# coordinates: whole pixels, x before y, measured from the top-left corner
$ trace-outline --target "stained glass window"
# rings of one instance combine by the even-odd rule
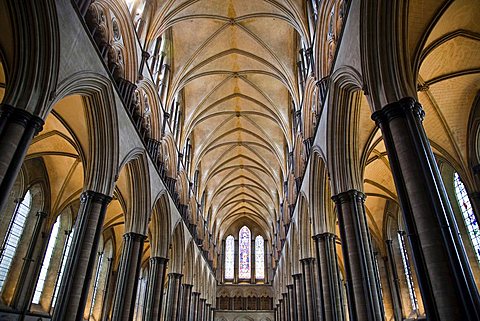
[[[458,173],[454,173],[454,182],[456,197],[458,202],[461,209],[462,214],[468,233],[476,254],[477,261],[480,263],[480,231],[478,223],[474,214],[470,200],[468,196],[464,185],[459,177]]]
[[[258,235],[255,239],[255,275],[256,279],[264,279],[265,277],[264,254],[264,240],[262,236]]]
[[[403,266],[410,299],[412,308],[415,312],[418,308],[418,305],[415,293],[414,287],[413,276],[412,278],[411,268],[404,238],[404,232],[398,231],[398,238],[400,250],[401,253]]]
[[[239,236],[239,279],[249,279],[251,276],[251,231],[245,226],[240,229]]]
[[[30,208],[32,200],[31,192],[28,190],[23,199],[17,203],[15,211],[12,217],[1,249],[0,260],[0,290],[2,289],[11,265],[15,256],[15,254],[23,232],[27,218],[30,212]]]
[[[235,243],[234,238],[231,234],[226,238],[225,251],[225,279],[230,280],[234,279],[234,249]]]
[[[34,296],[32,302],[35,304],[39,304],[42,293],[44,288],[45,282],[50,264],[53,253],[54,248],[56,243],[60,225],[60,217],[58,216],[56,221],[52,229],[46,251],[44,259],[42,263],[41,271],[37,283]]]

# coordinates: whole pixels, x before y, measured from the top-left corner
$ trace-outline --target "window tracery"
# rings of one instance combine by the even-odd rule
[[[226,240],[225,247],[225,279],[230,280],[234,279],[234,251],[235,243],[233,235],[229,235]]]
[[[469,198],[464,185],[459,176],[458,173],[454,173],[454,182],[455,192],[458,204],[460,207],[462,215],[469,237],[474,249],[478,263],[480,263],[480,231],[478,223],[476,218]]]
[[[406,248],[405,240],[403,231],[399,231],[397,235],[400,249],[405,276],[409,295],[411,306],[413,311],[418,311],[418,303],[415,292],[415,287],[412,274],[410,262]]]
[[[264,240],[262,236],[258,235],[255,239],[255,275],[256,279],[264,279],[265,277],[265,273],[264,257],[265,253],[264,252]]]
[[[239,236],[239,279],[249,279],[251,276],[251,231],[245,226],[240,229]]]
[[[22,200],[17,201],[17,205],[13,214],[6,234],[2,245],[0,257],[0,290],[2,290],[9,271],[14,259],[16,251],[23,233],[26,223],[27,218],[30,214],[32,199],[32,195],[29,189]]]

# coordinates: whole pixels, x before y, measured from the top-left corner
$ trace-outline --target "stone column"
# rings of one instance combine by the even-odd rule
[[[220,259],[218,263],[218,266],[221,267],[217,270],[220,270],[220,274],[219,279],[220,279],[222,284],[225,283],[225,252],[226,244],[225,240],[222,240],[221,245],[221,252]]]
[[[6,104],[0,104],[0,196],[0,213],[3,213],[4,208],[8,200],[8,197],[22,165],[27,151],[34,136],[42,130],[44,122],[41,118],[35,116],[24,110],[10,106]]]
[[[180,307],[180,309],[179,320],[183,321],[187,321],[188,319],[190,308],[191,301],[191,297],[193,285],[187,284],[182,284],[182,301]]]
[[[335,201],[338,215],[346,273],[347,291],[350,318],[353,320],[383,321],[382,311],[379,293],[377,291],[373,254],[368,229],[364,203],[365,195],[357,190],[352,190],[340,193],[331,198]]]
[[[205,317],[205,321],[209,321],[210,320],[211,310],[211,305],[210,303],[206,303],[206,310]]]
[[[385,264],[387,267],[387,272],[389,275],[389,282],[391,291],[391,295],[393,304],[394,314],[395,321],[402,321],[403,317],[402,308],[402,302],[400,292],[400,286],[395,259],[393,248],[393,244],[392,240],[387,240],[386,243],[387,255]]]
[[[315,258],[305,258],[301,260],[303,272],[305,285],[305,303],[306,309],[305,311],[306,315],[305,319],[309,321],[317,321],[316,314],[315,303],[316,297],[317,299],[317,294],[315,290],[315,285],[313,276],[314,274],[314,268]]]
[[[289,320],[290,316],[289,306],[288,297],[288,292],[286,293],[282,293],[283,300],[282,301],[282,319],[286,321]]]
[[[278,319],[276,320],[284,321],[284,305],[283,298],[279,300],[278,309]]]
[[[321,320],[326,321],[340,321],[345,320],[345,313],[343,308],[341,282],[338,270],[336,247],[336,234],[328,233],[319,234],[313,237],[316,245],[318,279],[318,288],[320,292],[318,296],[317,304],[320,306],[319,309],[320,314],[316,316]]]
[[[255,241],[253,238],[251,241],[251,283],[254,284],[256,283],[256,279],[255,262]]]
[[[179,306],[180,286],[183,275],[179,273],[172,273],[174,272],[168,274],[168,288],[166,305],[165,310],[165,316],[164,321],[177,321]]]
[[[294,285],[292,283],[291,285],[287,285],[288,300],[289,306],[289,315],[287,319],[288,320],[295,321],[299,321],[301,320],[297,320],[296,306],[296,302]]]
[[[431,320],[480,320],[480,299],[452,210],[431,148],[422,123],[425,114],[420,104],[412,98],[408,97],[388,105],[371,116],[381,129],[405,222],[408,237],[413,254],[414,262],[427,316]]]
[[[17,311],[26,312],[28,309],[32,300],[45,253],[49,238],[49,233],[43,233],[45,219],[48,215],[44,212],[37,212],[36,217],[37,217],[32,236],[30,240],[26,255],[25,255],[20,273],[15,290],[11,306]]]
[[[235,239],[234,246],[234,284],[238,284],[239,278],[238,279],[239,267],[239,243],[238,239]]]
[[[198,312],[197,321],[203,321],[204,319],[204,310],[205,302],[206,300],[202,298],[199,299],[198,308]]]
[[[300,273],[293,275],[296,304],[296,309],[295,307],[296,313],[296,319],[299,321],[304,320],[306,319],[306,315],[305,292],[305,285],[303,277],[304,276]]]
[[[135,305],[135,298],[137,291],[138,282],[143,252],[144,241],[146,237],[144,235],[132,232],[129,232],[123,235],[123,242],[122,255],[120,260],[113,304],[112,321],[124,321],[131,320],[133,317]]]
[[[66,320],[79,321],[83,320],[83,315],[90,286],[90,280],[92,276],[99,241],[102,231],[103,223],[107,207],[111,199],[111,197],[92,191],[87,191],[81,194],[79,212],[77,216],[74,228],[74,233],[70,250],[65,266],[52,319],[52,321],[62,321]]]
[[[151,257],[149,261],[149,268],[148,287],[146,296],[145,309],[145,314],[144,321],[160,321],[163,296],[163,288],[167,266],[168,259],[161,257]]]
[[[190,307],[189,321],[196,321],[198,317],[197,310],[198,312],[198,306],[200,293],[196,292],[192,292],[192,295]]]

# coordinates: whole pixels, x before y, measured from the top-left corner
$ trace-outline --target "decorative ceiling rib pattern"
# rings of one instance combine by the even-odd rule
[[[205,1],[168,1],[159,5],[150,34],[152,38],[171,28],[171,83],[166,106],[173,103],[179,93],[183,102],[184,123],[180,143],[182,147],[189,138],[192,145],[193,160],[192,167],[199,170],[199,197],[205,196],[205,214],[211,231],[226,230],[235,220],[244,219],[253,221],[270,237],[279,214],[284,182],[286,178],[288,153],[292,148],[291,110],[293,105],[300,105],[296,71],[297,51],[300,35],[307,33],[303,2],[290,0],[280,1],[209,0]]]

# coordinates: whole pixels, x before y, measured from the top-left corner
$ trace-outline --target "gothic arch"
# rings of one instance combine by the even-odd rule
[[[111,85],[110,80],[99,74],[88,72],[82,72],[70,76],[65,79],[59,84],[56,98],[55,98],[45,116],[54,108],[56,103],[65,97],[72,95],[81,95],[84,99],[86,123],[88,124],[89,146],[85,156],[86,160],[85,169],[85,185],[86,189],[93,190],[110,196],[113,192],[115,178],[118,173],[119,153],[119,133],[116,109],[113,103],[115,101]]]
[[[168,257],[168,249],[170,237],[171,224],[170,220],[171,214],[168,196],[164,190],[159,195],[156,200],[152,211],[150,227],[151,234],[150,249],[152,258],[156,256],[166,258]]]
[[[358,123],[360,109],[361,105],[360,101],[361,95],[360,88],[362,88],[360,75],[354,70],[348,67],[338,69],[332,77],[332,83],[329,96],[327,122],[327,159],[328,169],[332,183],[332,193],[335,194],[353,189],[362,191],[363,185],[360,168],[358,150]]]
[[[59,71],[59,54],[60,40],[55,1],[48,0],[41,3],[34,1],[10,2],[8,1],[1,5],[2,17],[0,43],[2,48],[11,49],[4,52],[3,63],[7,67],[9,78],[6,87],[3,103],[25,110],[42,118],[46,117],[44,109],[56,88]],[[41,43],[37,39],[42,39]]]
[[[150,205],[151,203],[149,198],[150,192],[150,184],[147,158],[143,149],[137,148],[130,151],[123,160],[120,165],[119,176],[117,183],[117,187],[121,190],[126,200],[125,225],[126,231],[130,231],[145,235],[147,231],[148,222],[151,214]]]
[[[182,273],[183,269],[185,250],[185,240],[183,224],[182,222],[178,222],[173,231],[171,243],[170,242],[171,254],[169,264],[169,273]]]

